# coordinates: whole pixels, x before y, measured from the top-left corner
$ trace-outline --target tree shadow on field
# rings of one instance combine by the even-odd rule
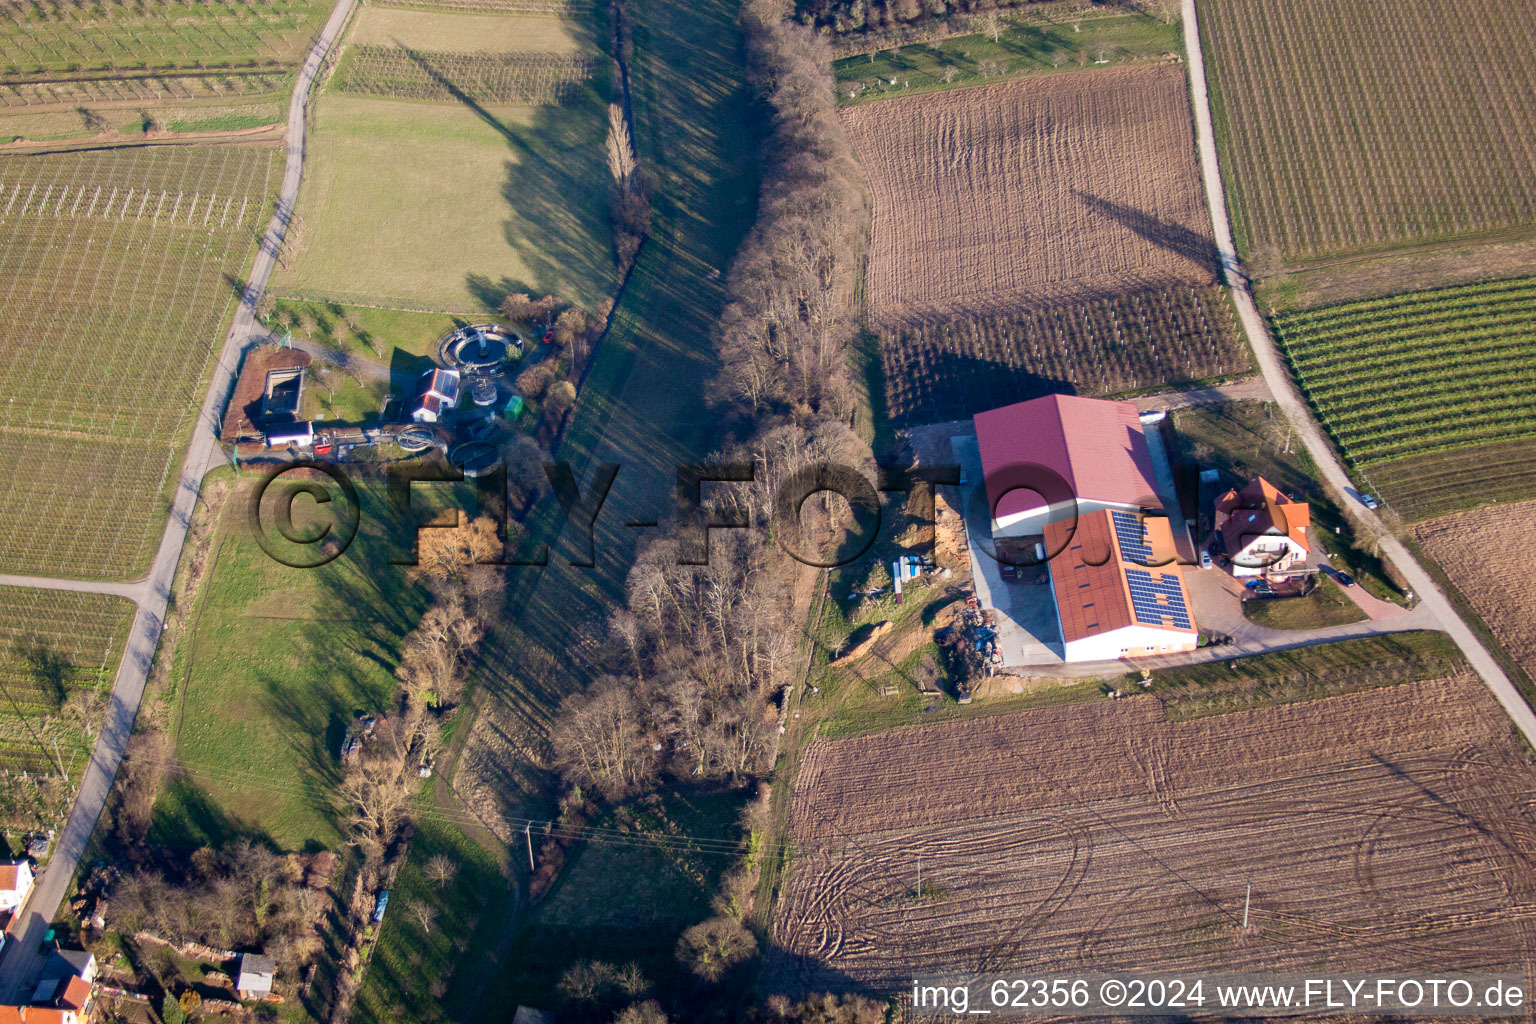
[[[898,365],[885,374],[885,402],[891,423],[899,427],[967,418],[980,409],[992,408],[1053,394],[1077,395],[1080,388],[1072,381],[1037,374],[1022,367],[953,350],[931,353],[920,373],[904,373]]]
[[[535,105],[526,125],[503,120],[452,79],[425,54],[394,42],[440,87],[504,138],[513,157],[505,165],[507,177],[501,191],[510,215],[503,225],[504,240],[526,268],[528,280],[468,274],[465,287],[489,310],[495,310],[506,295],[514,292],[551,293],[589,308],[617,286],[607,201],[610,184],[602,157],[606,128],[606,61],[597,61],[596,79],[571,85],[564,102]]]
[[[1213,239],[1177,223],[1166,221],[1146,212],[1074,188],[1073,193],[1084,205],[1118,223],[1156,245],[1210,269],[1213,273],[1219,269],[1218,253]]]
[[[72,667],[68,660],[54,650],[41,643],[35,643],[21,652],[28,672],[37,689],[55,709],[62,707],[68,695],[67,683]]]

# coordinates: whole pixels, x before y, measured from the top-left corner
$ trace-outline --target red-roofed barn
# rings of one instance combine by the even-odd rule
[[[1063,395],[1052,395],[988,411],[974,417],[994,537],[1041,536],[1047,524],[1071,518],[1076,515],[1104,509],[1136,512],[1163,508],[1155,488],[1152,461],[1135,404]]]
[[[1069,521],[1049,524],[1044,535],[1047,548],[1054,553],[1049,570],[1063,644],[1063,658],[1068,662],[1105,661],[1190,651],[1198,647],[1198,630],[1175,552],[1168,519],[1102,509],[1079,517],[1075,531]]]

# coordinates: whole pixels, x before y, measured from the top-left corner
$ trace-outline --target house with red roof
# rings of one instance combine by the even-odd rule
[[[974,419],[994,538],[1041,537],[1047,525],[1087,513],[1106,509],[1137,513],[1160,510],[1152,462],[1137,409],[1132,403],[1054,394],[980,413]]]
[[[1284,574],[1306,564],[1310,555],[1310,506],[1287,496],[1261,476],[1240,490],[1233,488],[1216,500],[1214,522],[1231,560],[1233,576],[1244,577]]]
[[[34,879],[30,864],[26,861],[0,863],[0,913],[13,912],[19,909],[29,895]]]
[[[1046,524],[1043,540],[1051,556],[1048,566],[1066,662],[1106,661],[1192,651],[1198,647],[1198,629],[1176,553],[1168,519],[1116,509],[1099,509],[1080,516],[1075,525],[1068,519]]]

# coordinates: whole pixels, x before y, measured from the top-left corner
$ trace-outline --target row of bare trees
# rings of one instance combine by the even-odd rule
[[[379,866],[407,823],[410,804],[419,783],[419,768],[432,764],[439,746],[438,718],[460,701],[469,664],[501,597],[503,581],[500,569],[492,563],[502,555],[502,541],[494,520],[481,516],[454,529],[439,528],[419,530],[414,576],[430,590],[434,600],[413,630],[405,636],[397,675],[401,684],[396,713],[379,724],[344,769],[340,793],[347,810],[351,840],[364,853],[364,876]]]
[[[756,222],[731,264],[719,341],[722,364],[715,395],[756,416],[786,408],[800,414],[843,416],[851,410],[852,396],[845,348],[856,331],[855,294],[867,215],[861,171],[836,110],[827,44],[811,28],[785,20],[790,11],[787,0],[747,0],[742,15],[752,80],[769,108],[772,124]]]
[[[550,736],[555,759],[568,781],[618,799],[650,788],[662,774],[689,780],[742,780],[763,772],[776,726],[774,699],[791,680],[798,662],[792,591],[801,566],[786,551],[813,548],[830,523],[825,509],[813,499],[793,522],[773,523],[775,500],[791,477],[820,462],[859,466],[870,461],[869,448],[840,421],[823,421],[812,425],[780,424],[729,455],[755,465],[754,481],[719,489],[704,505],[714,520],[747,523],[746,529],[711,531],[706,565],[685,564],[679,540],[658,540],[640,552],[627,580],[627,605],[610,616],[610,631],[625,668],[564,701]]]
[[[742,782],[765,775],[775,747],[780,697],[803,663],[795,592],[808,570],[787,553],[837,541],[840,510],[817,497],[795,507],[788,521],[780,497],[788,483],[822,462],[867,468],[871,452],[847,425],[854,403],[846,346],[858,327],[854,314],[857,267],[867,220],[861,176],[834,108],[828,49],[810,28],[790,22],[788,0],[746,0],[742,16],[752,79],[769,108],[772,122],[757,219],[732,264],[716,341],[722,367],[709,397],[724,411],[735,411],[738,430],[708,462],[751,465],[752,479],[701,491],[706,521],[731,522],[745,528],[709,530],[705,545],[684,521],[670,539],[657,539],[639,553],[626,581],[626,604],[609,618],[615,670],[562,704],[548,735],[553,758],[568,787],[567,802],[591,791],[615,802],[632,798],[662,782]],[[711,916],[678,936],[677,959],[701,984],[685,1004],[725,991],[757,952],[756,939],[744,920],[756,890],[756,870],[748,859],[727,872]],[[618,992],[616,968],[575,964],[560,986],[577,1020],[665,1024],[663,1006],[634,991]],[[825,1020],[788,1003],[760,1011],[759,1020]]]
[[[608,6],[609,42],[618,94],[617,100],[609,105],[606,150],[611,179],[609,195],[615,254],[621,276],[628,273],[636,258],[642,242],[650,233],[652,220],[651,181],[648,171],[640,164],[631,129],[630,114],[629,68],[633,59],[633,32],[625,0],[611,0]]]

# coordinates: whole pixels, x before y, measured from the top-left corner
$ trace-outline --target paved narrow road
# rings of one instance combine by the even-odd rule
[[[66,823],[56,839],[52,858],[10,927],[0,966],[0,995],[13,1002],[29,997],[43,961],[37,954],[45,931],[60,905],[102,811],[129,738],[161,632],[171,586],[206,467],[221,458],[216,433],[244,351],[258,331],[253,309],[269,278],[294,209],[302,176],[305,147],[305,123],[310,89],[356,0],[338,0],[299,73],[289,108],[285,173],[275,212],[262,239],[232,325],[216,361],[210,386],[186,453],[167,526],[149,576],[125,594],[139,604],[114,683],[107,715]],[[104,584],[13,577],[24,585],[105,593]]]
[[[9,586],[86,593],[102,594],[126,598],[143,607],[150,602],[151,586],[148,578],[133,582],[114,582],[17,575],[0,573],[0,586]]]
[[[1232,293],[1239,317],[1262,373],[1280,407],[1296,429],[1322,476],[1325,489],[1365,536],[1380,536],[1380,554],[1396,568],[1438,623],[1447,632],[1527,740],[1536,748],[1536,715],[1500,666],[1428,573],[1376,515],[1359,501],[1359,494],[1291,378],[1280,353],[1258,309],[1237,260],[1215,142],[1195,0],[1182,0],[1182,17],[1202,174],[1224,277]]]

